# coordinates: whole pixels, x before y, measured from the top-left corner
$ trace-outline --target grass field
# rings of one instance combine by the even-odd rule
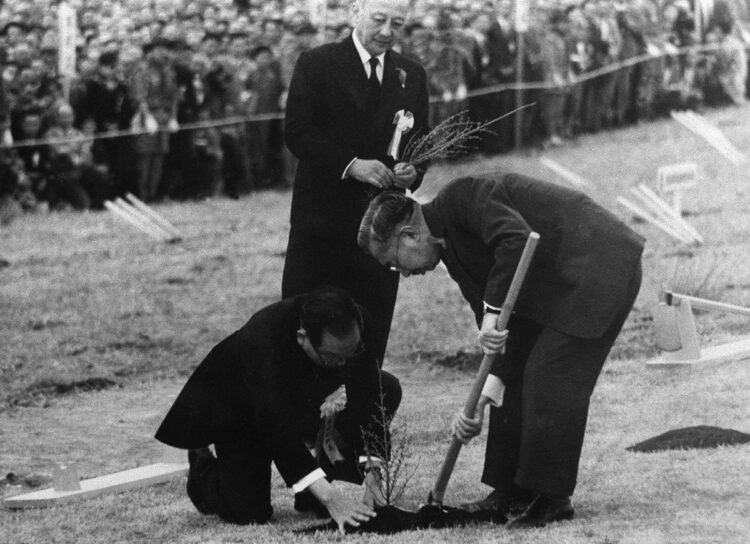
[[[0,271],[0,474],[50,473],[54,462],[74,463],[85,478],[165,460],[185,460],[182,452],[161,446],[151,436],[189,373],[215,343],[244,323],[254,311],[278,299],[291,193],[269,191],[241,199],[161,204],[159,211],[182,230],[182,244],[159,245],[105,213],[57,213],[46,216],[25,216],[0,231],[0,256],[10,263]],[[574,505],[576,520],[518,534],[490,526],[401,534],[390,537],[346,537],[350,542],[577,542],[604,543],[747,542],[750,538],[750,483],[748,446],[642,454],[628,453],[624,447],[674,428],[704,424],[750,432],[750,370],[744,361],[673,372],[647,370],[643,362],[656,353],[649,310],[662,286],[676,286],[729,303],[750,305],[750,180],[746,166],[734,167],[705,143],[674,122],[664,121],[584,138],[544,154],[595,183],[592,195],[649,239],[644,257],[644,283],[635,307],[605,367],[593,397]],[[401,504],[416,509],[432,486],[449,441],[448,423],[468,393],[473,374],[435,366],[437,357],[474,348],[475,328],[468,307],[443,268],[434,273],[402,281],[385,368],[401,377],[405,397],[399,415],[413,439],[411,457],[418,468]],[[274,522],[264,527],[234,527],[196,513],[184,492],[184,479],[142,490],[42,510],[0,511],[0,543],[59,542],[319,542],[342,539],[333,535],[302,537],[289,532],[314,522],[293,512],[291,492],[274,476]],[[634,223],[615,203],[615,197],[640,181],[653,184],[658,166],[686,160],[699,163],[700,185],[685,198],[686,217],[706,238],[705,246],[684,248],[646,224]],[[457,176],[503,168],[565,183],[539,164],[536,152],[501,157],[472,159],[431,168],[417,196],[428,199],[443,183]],[[479,483],[485,435],[463,449],[446,495],[447,505],[483,496],[489,490]],[[704,342],[718,343],[749,332],[748,319],[703,312],[696,317]],[[742,151],[750,149],[750,109],[725,109],[708,115]],[[17,494],[30,488],[9,485],[7,477],[0,486],[2,497]]]

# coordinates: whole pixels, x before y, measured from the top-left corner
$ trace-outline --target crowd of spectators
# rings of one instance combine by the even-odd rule
[[[57,0],[0,0],[0,199],[11,199],[24,209],[73,207],[77,209],[100,208],[105,199],[130,191],[147,200],[225,195],[232,197],[260,188],[291,185],[296,161],[283,144],[282,128],[285,94],[298,54],[320,43],[343,38],[349,31],[348,0],[328,0],[325,16],[308,1],[260,0],[68,0],[78,18],[77,73],[70,81],[58,75]],[[517,81],[520,67],[525,82],[539,83],[538,88],[525,91],[524,100],[539,105],[524,116],[523,142],[553,147],[578,134],[653,118],[677,109],[746,102],[747,88],[748,7],[744,0],[542,0],[530,1],[529,28],[523,34],[523,57],[520,63],[512,0],[416,0],[416,15],[398,49],[420,61],[428,71],[432,126],[453,113],[466,110],[477,120],[493,119],[515,107],[515,90],[481,91]],[[481,151],[490,155],[516,146],[513,122],[502,122],[482,141]],[[624,67],[587,80],[586,75],[623,60]],[[264,119],[224,124],[215,121],[261,114]],[[86,139],[81,137],[131,130],[139,134]],[[693,45],[715,45],[711,50],[684,50]],[[643,62],[626,63],[639,56]]]

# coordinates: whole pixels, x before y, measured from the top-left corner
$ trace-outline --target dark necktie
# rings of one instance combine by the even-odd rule
[[[379,100],[381,86],[377,76],[377,67],[379,63],[379,59],[377,57],[373,57],[368,60],[370,65],[369,90],[369,96],[373,104],[377,104]]]

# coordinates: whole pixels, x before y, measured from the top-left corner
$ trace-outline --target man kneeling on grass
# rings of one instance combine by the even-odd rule
[[[507,527],[531,527],[574,517],[570,497],[574,491],[590,398],[603,364],[633,304],[640,286],[643,239],[582,193],[515,174],[497,173],[457,180],[448,183],[431,202],[420,205],[401,193],[384,192],[372,201],[361,223],[358,242],[361,248],[385,265],[407,276],[433,270],[441,260],[471,306],[480,327],[479,342],[488,354],[505,350],[505,356],[497,356],[473,419],[459,414],[454,422],[454,434],[465,443],[481,431],[485,405],[492,405],[482,481],[495,489],[487,498],[463,506],[469,509],[497,508],[513,518]],[[506,331],[495,330],[501,308],[530,231],[539,232],[540,241]]]
[[[188,449],[189,469],[187,494],[200,513],[217,515],[229,522],[242,524],[267,522],[273,513],[270,497],[271,467],[272,461],[287,485],[295,489],[295,509],[333,518],[342,530],[345,524],[357,526],[374,515],[373,507],[384,500],[378,489],[378,470],[367,471],[369,456],[386,453],[363,443],[363,431],[369,436],[383,436],[382,427],[395,414],[402,396],[398,379],[380,369],[371,349],[369,316],[341,289],[323,288],[312,293],[286,299],[261,309],[240,329],[218,344],[194,371],[157,431],[156,438],[171,446]],[[364,472],[365,492],[361,502],[345,496],[328,482],[334,479],[362,483]],[[213,443],[216,456],[208,449]]]

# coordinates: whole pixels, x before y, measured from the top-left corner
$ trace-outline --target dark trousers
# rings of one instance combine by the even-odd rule
[[[510,319],[505,358],[502,362],[500,376],[506,387],[502,407],[491,408],[487,444],[482,482],[510,495],[518,487],[541,494],[568,496],[573,494],[576,484],[579,460],[584,438],[590,398],[605,360],[629,313],[639,289],[641,276],[640,268],[631,281],[631,300],[625,302],[620,313],[603,336],[593,339],[583,339],[570,336],[516,315]]]
[[[225,521],[238,524],[265,523],[273,514],[270,492],[272,455],[260,434],[242,435],[238,434],[236,439],[215,442],[216,458],[202,457],[189,473],[188,494],[195,507],[203,514],[215,514]],[[351,448],[341,447],[341,451],[346,460],[331,464],[323,452],[318,452],[319,463],[329,480],[338,480],[361,483],[362,477],[358,469],[358,462]],[[396,412],[401,400],[401,388],[398,379],[385,371],[381,371],[381,380],[383,391],[383,402],[386,416],[389,420]],[[361,425],[351,425],[349,410],[345,409],[336,417],[336,429],[345,443],[356,443],[361,441]],[[313,437],[318,430],[311,429]]]
[[[353,234],[351,243],[317,237],[293,228],[290,232],[282,280],[282,298],[303,294],[323,285],[332,285],[346,290],[355,301],[366,308],[370,313],[376,346],[372,346],[381,367],[386,349],[398,289],[399,275],[381,266],[375,259],[361,251],[356,245]]]

